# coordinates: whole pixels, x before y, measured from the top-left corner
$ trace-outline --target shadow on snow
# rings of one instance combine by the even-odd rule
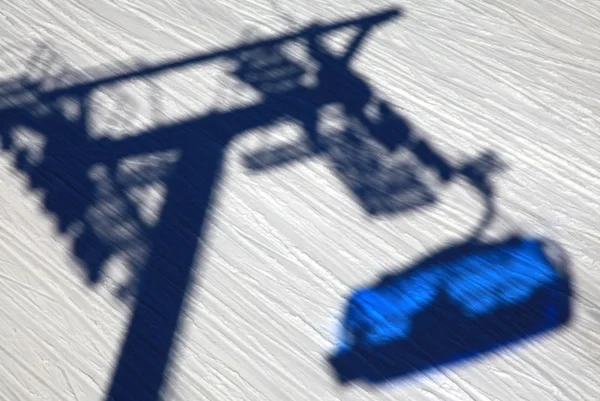
[[[168,63],[107,74],[107,69],[88,71],[87,78],[51,71],[60,62],[40,52],[25,76],[0,84],[0,132],[3,149],[13,152],[15,167],[26,175],[32,188],[42,193],[44,207],[56,217],[59,232],[74,236],[72,252],[81,263],[91,286],[102,280],[107,263],[116,256],[126,261],[131,277],[118,294],[132,301],[133,313],[105,399],[110,400],[159,400],[195,260],[201,252],[203,232],[227,147],[235,137],[256,128],[273,126],[282,120],[301,125],[304,139],[258,150],[245,156],[244,162],[250,171],[260,171],[311,157],[328,157],[333,169],[368,215],[386,215],[433,204],[437,198],[424,176],[431,170],[441,183],[462,178],[478,189],[487,205],[487,213],[472,238],[476,238],[494,216],[491,176],[500,163],[492,152],[454,166],[427,141],[419,137],[390,103],[376,98],[370,86],[349,66],[371,29],[401,14],[397,9],[327,25],[314,25],[290,35],[188,57]],[[512,267],[523,274],[523,265],[514,264],[506,271],[497,268],[465,267],[463,261],[412,270],[352,298],[348,319],[355,341],[333,360],[341,378],[385,376],[395,370],[405,373],[409,368],[480,351],[494,341],[475,330],[467,330],[463,348],[455,348],[455,336],[449,333],[445,341],[435,345],[430,334],[463,319],[473,328],[498,325],[491,314],[474,318],[464,312],[469,275],[479,279],[489,274],[498,279],[512,273]],[[90,98],[100,88],[128,80],[151,76],[189,65],[212,62],[218,58],[233,61],[237,67],[229,73],[262,95],[262,100],[252,105],[208,114],[177,123],[158,125],[135,136],[94,138],[90,129],[94,110]],[[565,306],[548,292],[561,281],[539,257],[533,265],[537,275],[546,279],[537,287],[529,282],[513,290],[518,295],[492,314],[502,321],[528,309],[522,303],[549,314],[553,304],[559,317]],[[144,190],[160,182],[167,190],[157,222],[150,223],[143,215]],[[332,52],[324,38],[335,30],[353,28],[355,35],[343,52]],[[317,68],[312,73],[290,55],[285,46],[299,43],[307,49],[305,57]],[[385,334],[389,340],[380,340],[377,333],[386,332],[376,314],[388,314],[405,317],[394,321],[401,325]],[[532,330],[543,323],[523,317],[515,319]],[[461,246],[449,253],[473,253],[475,248]],[[311,74],[315,84],[305,84],[304,77]],[[34,132],[32,140],[21,135],[28,130]],[[412,354],[415,340],[422,351]],[[489,280],[479,284],[498,285],[497,281]],[[440,321],[432,318],[445,310]]]

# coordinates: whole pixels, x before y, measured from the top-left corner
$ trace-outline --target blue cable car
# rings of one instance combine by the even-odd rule
[[[349,301],[343,323],[343,335],[337,351],[328,359],[341,383],[359,379],[377,383],[474,356],[563,325],[570,317],[570,282],[565,258],[552,253],[558,249],[538,239],[512,237],[504,241],[490,244],[471,242],[448,248],[422,261],[412,268],[387,277],[373,287],[356,291]]]

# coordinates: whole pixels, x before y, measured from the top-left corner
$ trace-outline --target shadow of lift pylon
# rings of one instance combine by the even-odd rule
[[[12,130],[16,125],[30,125],[46,137],[45,158],[38,164],[32,164],[23,152],[17,155],[17,167],[29,176],[33,186],[46,191],[46,208],[55,214],[62,232],[76,222],[80,223],[96,191],[88,175],[92,167],[99,164],[113,168],[122,158],[174,149],[180,150],[180,157],[166,184],[168,190],[159,221],[149,234],[150,254],[138,272],[137,294],[127,331],[106,396],[106,400],[158,400],[166,376],[171,352],[192,270],[202,246],[199,242],[210,206],[214,187],[218,180],[225,149],[234,137],[248,130],[271,123],[285,116],[307,121],[326,103],[336,100],[324,95],[322,89],[299,86],[281,95],[266,98],[262,103],[243,108],[209,114],[175,124],[158,126],[137,136],[118,139],[92,139],[88,132],[88,103],[91,94],[99,88],[122,81],[171,71],[175,69],[220,58],[235,58],[240,54],[254,49],[272,47],[289,41],[313,39],[343,28],[354,27],[359,33],[346,54],[346,64],[356,53],[367,33],[377,25],[401,15],[398,9],[336,23],[315,26],[273,39],[195,55],[171,62],[105,74],[106,69],[87,71],[94,79],[45,91],[30,81],[5,94],[9,104],[0,109],[0,131],[3,147],[9,150],[16,150]],[[76,121],[67,119],[55,105],[62,98],[77,102],[81,111]],[[100,266],[109,256],[101,255],[92,262],[87,258],[90,281],[98,280]],[[73,191],[77,197],[65,198],[64,191]],[[38,113],[40,104],[46,108],[46,112]]]

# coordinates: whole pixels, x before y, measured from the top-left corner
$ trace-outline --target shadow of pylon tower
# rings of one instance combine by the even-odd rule
[[[259,71],[240,70],[246,81],[258,86],[269,95],[262,103],[241,109],[214,113],[177,124],[157,127],[134,138],[87,143],[86,152],[90,155],[84,165],[89,166],[99,162],[114,165],[116,159],[133,155],[174,148],[181,151],[177,165],[165,183],[168,190],[158,223],[150,234],[150,253],[144,265],[140,268],[132,314],[106,396],[106,400],[158,400],[169,371],[171,353],[181,316],[190,279],[200,254],[206,219],[210,212],[214,189],[219,180],[225,150],[234,137],[248,130],[290,115],[304,121],[329,99],[321,91],[289,83],[298,77],[300,70],[288,64],[284,69],[287,75],[273,86],[263,76],[254,81],[246,74]],[[303,39],[310,35],[322,35],[344,27],[356,27],[364,35],[376,25],[399,15],[397,9],[382,13],[300,31],[274,39],[201,55],[136,71],[129,71],[39,95],[43,102],[64,96],[75,94],[84,98],[99,87],[124,80],[164,72],[191,64],[211,60],[219,57],[234,58],[243,52],[260,49],[270,51],[272,47],[287,41]],[[282,67],[286,60],[274,60],[275,69]],[[297,108],[297,102],[303,102],[305,106]],[[282,82],[288,82],[287,88],[280,86]],[[357,46],[351,53],[356,54]]]

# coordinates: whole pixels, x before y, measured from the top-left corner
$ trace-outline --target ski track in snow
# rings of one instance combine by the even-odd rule
[[[250,2],[171,0],[85,1],[25,0],[4,2],[0,8],[1,81],[16,78],[39,42],[58,52],[69,68],[86,71],[100,65],[117,70],[126,63],[152,63],[240,43],[251,31],[274,36],[318,20],[327,22],[399,5],[407,14],[376,28],[352,64],[382,97],[399,106],[407,119],[450,159],[460,160],[489,149],[495,151],[508,168],[495,178],[500,219],[494,228],[499,234],[515,228],[526,233],[549,233],[569,252],[576,292],[573,321],[566,327],[541,338],[457,365],[420,374],[404,382],[379,388],[338,387],[325,364],[325,356],[334,346],[330,325],[352,289],[369,284],[383,273],[397,270],[449,241],[461,238],[475,225],[483,211],[476,194],[457,181],[438,189],[439,202],[415,211],[377,218],[368,217],[323,157],[251,174],[242,164],[242,157],[261,133],[237,137],[227,151],[223,172],[203,239],[204,243],[186,300],[165,390],[166,400],[494,400],[600,400],[600,273],[599,269],[600,125],[600,10],[592,0],[565,1],[511,0],[473,2],[460,0],[408,1],[402,3],[311,0],[304,2],[256,0]],[[3,152],[0,158],[0,317],[0,379],[3,400],[103,400],[131,311],[118,297],[109,281],[90,288],[70,251],[70,238],[57,232],[53,215],[44,211],[39,194],[29,189],[24,176],[13,168],[13,155]],[[160,104],[157,114],[143,116],[148,86],[124,86],[123,92],[132,99],[133,127],[146,127],[200,115],[217,107],[234,107],[243,100],[214,65],[191,67],[150,78]],[[104,116],[97,115],[97,131],[110,132]]]

